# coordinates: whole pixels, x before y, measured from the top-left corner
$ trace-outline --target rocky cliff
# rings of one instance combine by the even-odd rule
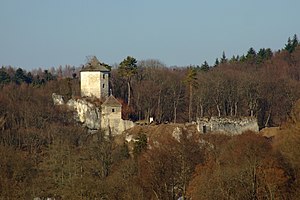
[[[120,118],[118,119],[111,119],[108,117],[102,114],[101,111],[100,106],[96,106],[96,105],[82,98],[80,99],[71,99],[66,102],[68,103],[64,103],[63,96],[53,93],[52,98],[55,106],[56,105],[65,105],[70,109],[74,111],[74,119],[78,122],[82,124],[90,130],[97,130],[101,129],[114,135],[116,135],[120,134],[125,130],[131,128],[135,125],[132,121],[124,120]]]
[[[75,100],[74,99],[70,99],[67,103],[67,106],[71,109],[75,111],[75,120],[81,123],[89,129],[92,130],[96,130],[100,129],[101,119],[100,109],[93,104],[83,99],[79,99]]]

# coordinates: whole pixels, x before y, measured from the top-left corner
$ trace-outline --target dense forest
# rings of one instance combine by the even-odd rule
[[[10,66],[3,66],[0,71],[0,199],[27,199],[53,197],[57,199],[177,199],[181,196],[188,199],[297,199],[300,195],[300,73],[300,46],[296,34],[281,50],[273,51],[269,48],[256,50],[251,47],[245,55],[227,58],[224,51],[212,67],[205,61],[202,65],[181,67],[167,66],[157,60],[146,60],[138,61],[130,55],[121,62],[112,67],[111,84],[112,92],[123,104],[123,118],[135,121],[152,117],[159,123],[179,123],[196,121],[197,117],[226,116],[234,117],[252,116],[257,118],[260,128],[279,126],[279,130],[276,136],[269,138],[250,132],[235,136],[213,134],[203,135],[195,134],[191,137],[189,131],[184,131],[179,141],[161,132],[162,137],[156,138],[159,145],[148,149],[148,141],[142,131],[131,152],[126,142],[116,142],[116,138],[106,135],[100,130],[92,135],[84,128],[73,120],[73,114],[64,106],[54,106],[51,97],[54,92],[62,95],[66,98],[78,98],[80,94],[79,71],[81,67],[62,66],[45,70],[40,69],[28,71]]]

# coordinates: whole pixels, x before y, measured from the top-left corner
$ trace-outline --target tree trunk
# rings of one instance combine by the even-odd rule
[[[270,118],[271,116],[271,109],[268,115],[267,119],[265,123],[265,127],[268,127]]]
[[[200,117],[202,118],[204,115],[204,109],[202,103],[200,106]]]
[[[189,105],[189,122],[191,122],[191,117],[192,119],[191,115],[192,109],[192,86],[191,83],[189,87],[191,88],[189,88],[190,90]]]
[[[218,117],[221,117],[221,113],[220,106],[217,104]]]
[[[128,90],[128,100],[127,105],[130,106],[131,96],[131,88],[130,81],[127,82]]]
[[[253,175],[252,190],[252,198],[250,199],[255,200],[257,200],[257,180],[256,167],[254,166],[253,170],[252,174],[253,172],[252,176]]]
[[[232,117],[233,116],[233,112],[234,110],[233,105],[230,105],[230,116]]]
[[[174,104],[174,123],[176,123],[177,119],[177,104],[174,102],[173,106]]]
[[[238,112],[238,102],[235,102],[234,116],[236,117]]]
[[[161,122],[162,117],[162,113],[161,109],[162,111],[161,106],[161,91],[160,89],[159,93],[157,106],[157,110],[156,119],[157,119],[160,124]]]

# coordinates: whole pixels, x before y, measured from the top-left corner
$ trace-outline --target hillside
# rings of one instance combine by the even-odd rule
[[[7,66],[0,68],[0,199],[32,199],[36,197],[45,198],[68,199],[176,199],[183,196],[192,199],[298,199],[300,195],[300,115],[300,48],[298,40],[295,46],[286,45],[282,50],[273,52],[269,49],[261,49],[257,52],[251,47],[245,56],[236,56],[230,59],[224,55],[215,66],[168,67],[153,60],[137,61],[131,57],[124,59],[123,63],[112,69],[111,85],[113,94],[122,102],[122,118],[135,121],[153,118],[156,122],[150,125],[137,126],[116,136],[105,134],[101,129],[92,134],[85,128],[74,120],[74,114],[64,106],[53,106],[52,93],[64,95],[65,100],[81,98],[78,75],[72,68],[45,70],[35,70],[31,72]],[[251,117],[257,119],[261,128],[265,128],[264,133],[258,134],[248,131],[240,135],[230,136],[223,134],[199,134],[193,124],[197,117],[213,117]],[[132,61],[130,67],[123,64]]]

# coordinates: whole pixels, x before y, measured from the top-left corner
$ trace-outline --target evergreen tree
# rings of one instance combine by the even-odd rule
[[[257,63],[262,63],[266,58],[266,49],[264,48],[262,48],[258,51],[257,56]]]
[[[24,71],[22,70],[24,69],[18,68],[15,73],[14,78],[14,80],[16,84],[20,84],[24,82],[26,82],[27,77],[26,76]]]
[[[227,63],[227,59],[224,51],[223,51],[221,59],[221,64],[223,64]]]
[[[289,36],[286,46],[285,44],[285,50],[286,50],[290,53],[292,53],[294,50],[294,46],[292,41]]]
[[[251,64],[256,64],[257,60],[256,61],[257,56],[256,51],[255,52],[254,48],[251,47],[248,51],[246,56],[246,60]]]
[[[214,67],[217,67],[220,63],[218,58],[216,58],[215,62]]]
[[[232,63],[237,62],[239,59],[238,55],[236,58],[233,54],[233,56],[230,60],[229,62]]]
[[[8,73],[6,72],[4,67],[3,66],[0,70],[0,84],[6,84],[10,82],[10,77]]]
[[[257,54],[257,63],[261,63],[266,60],[270,59],[273,55],[273,53],[271,49],[270,48],[264,49],[266,48],[261,48]]]
[[[296,34],[294,34],[292,42],[293,50],[299,45],[299,42]]]
[[[134,58],[130,56],[126,56],[128,57],[122,61],[119,65],[118,72],[122,77],[126,79],[127,83],[128,91],[128,99],[127,104],[129,107],[131,100],[131,80],[133,76],[137,73],[137,60]]]
[[[256,57],[256,50],[255,52],[254,48],[251,47],[248,51],[246,57],[248,59],[252,59]]]
[[[208,71],[209,70],[209,66],[207,62],[208,61],[203,61],[205,62],[201,65],[200,70],[203,71]]]
[[[273,53],[271,49],[269,48],[268,47],[265,51],[265,59],[271,59],[273,55]]]
[[[31,73],[32,72],[28,72],[26,76],[26,80],[24,81],[28,84],[31,84],[33,81],[33,77]]]
[[[245,55],[242,55],[239,60],[241,62],[245,62],[246,60],[246,59]]]
[[[286,44],[284,49],[288,51],[290,53],[292,53],[299,44],[299,42],[296,34],[294,34],[292,41],[290,37],[289,36],[287,43],[288,44]]]

